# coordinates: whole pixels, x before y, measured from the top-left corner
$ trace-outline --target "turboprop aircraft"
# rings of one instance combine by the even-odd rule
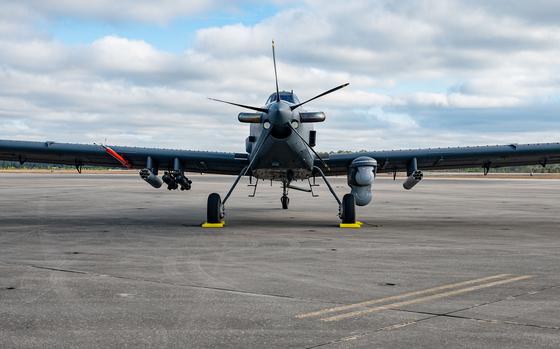
[[[491,168],[509,166],[560,163],[560,143],[530,144],[513,144],[489,146],[417,149],[352,153],[320,156],[314,149],[318,137],[312,125],[326,120],[324,112],[303,110],[303,105],[350,85],[345,83],[302,102],[293,92],[279,91],[276,65],[275,48],[272,42],[272,54],[276,88],[264,105],[260,107],[213,99],[249,110],[238,115],[238,121],[250,124],[250,135],[245,139],[246,153],[209,152],[117,146],[0,140],[0,160],[40,163],[74,165],[80,174],[83,166],[124,167],[130,169],[138,169],[141,178],[155,188],[161,188],[165,182],[169,190],[190,190],[192,182],[184,173],[195,172],[237,176],[223,199],[217,192],[209,194],[207,204],[207,219],[202,227],[223,227],[226,203],[241,178],[248,176],[251,181],[255,178],[254,191],[261,180],[279,181],[282,185],[281,205],[283,209],[288,209],[289,203],[288,193],[289,189],[307,192],[314,196],[313,190],[317,177],[321,177],[339,206],[340,227],[358,228],[362,224],[356,220],[355,205],[364,206],[372,202],[372,191],[377,173],[406,171],[407,177],[403,184],[404,189],[410,190],[423,179],[422,170],[438,170],[481,167],[486,175]],[[345,175],[351,191],[340,198],[328,181],[327,177]],[[308,182],[307,188],[295,185],[296,181]]]

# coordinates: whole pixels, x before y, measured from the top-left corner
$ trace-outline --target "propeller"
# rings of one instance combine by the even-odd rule
[[[210,100],[228,104],[248,109],[261,112],[264,113],[268,113],[269,111],[268,109],[241,104],[236,103],[217,99],[213,98],[207,98]],[[275,44],[273,39],[272,42],[272,50],[274,70],[275,79],[276,87],[276,102],[280,102],[279,87],[278,83],[277,72],[275,52]]]
[[[207,98],[210,100],[228,104],[252,110],[257,111],[264,113],[268,113],[268,109],[264,108],[257,107],[246,105],[240,104],[222,100],[217,99],[213,98]]]
[[[276,101],[279,102],[280,102],[279,88],[277,75],[277,71],[275,53],[275,44],[273,39],[272,41],[272,47],[273,61],[275,78],[276,88]]]
[[[349,83],[345,83],[322,93],[316,96],[298,104],[290,106],[290,108],[292,111],[297,108],[311,101],[326,95],[343,88],[349,85]]]
[[[349,85],[349,83],[345,83],[322,93],[316,96],[298,104],[290,106],[290,110],[292,111],[309,102],[343,88]],[[228,104],[251,110],[256,111],[268,114],[270,109],[236,103],[213,98],[207,98],[210,100]],[[277,70],[274,39],[272,42],[272,50],[274,70],[275,81],[276,91],[276,102],[280,102],[279,86],[278,83]]]

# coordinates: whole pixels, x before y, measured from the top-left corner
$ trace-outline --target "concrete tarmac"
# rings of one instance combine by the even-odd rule
[[[359,230],[338,228],[337,205],[324,186],[317,188],[318,199],[302,192],[290,191],[290,210],[280,210],[280,184],[260,183],[256,198],[247,198],[252,190],[242,182],[228,204],[225,229],[202,229],[208,194],[213,191],[225,193],[234,179],[230,177],[193,175],[193,190],[186,192],[152,189],[136,175],[108,174],[0,174],[0,348],[123,348],[165,347],[181,348],[560,348],[560,180],[472,179],[426,179],[410,192],[402,189],[401,182],[382,177],[375,183],[375,204],[356,210],[365,225]],[[344,178],[333,181],[340,195],[348,191]]]

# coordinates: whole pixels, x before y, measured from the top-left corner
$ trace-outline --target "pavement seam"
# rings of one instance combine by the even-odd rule
[[[560,326],[550,326],[540,325],[528,323],[524,323],[512,321],[495,319],[481,318],[465,316],[457,315],[453,315],[450,313],[437,313],[418,311],[407,310],[397,309],[390,309],[393,311],[404,312],[418,314],[429,315],[433,315],[433,317],[444,317],[460,319],[479,321],[483,322],[492,323],[498,323],[538,328],[545,329],[560,330]]]
[[[308,347],[305,347],[305,349],[312,349],[335,344],[346,342],[353,340],[360,339],[369,336],[373,335],[379,332],[392,330],[407,327],[418,323],[424,321],[434,318],[438,317],[438,315],[434,315],[415,320],[397,323],[379,328],[371,332],[365,332],[344,337],[335,339],[328,342],[322,343]]]
[[[494,319],[487,319],[464,316],[454,314],[459,312],[473,309],[484,306],[493,304],[498,303],[503,301],[512,300],[525,296],[529,296],[543,292],[552,289],[560,287],[560,285],[551,285],[549,286],[542,287],[536,290],[533,290],[515,295],[509,296],[505,298],[497,300],[474,305],[463,309],[457,310],[442,314],[440,316],[448,317],[453,318],[461,318],[482,321],[491,322],[495,322],[507,324],[548,329],[560,330],[560,326],[546,326],[527,323],[520,323],[513,321],[502,320]]]
[[[316,299],[301,298],[292,296],[277,294],[270,294],[247,291],[232,289],[208,286],[189,284],[181,284],[149,279],[135,278],[124,276],[107,274],[103,274],[79,270],[67,269],[43,266],[30,264],[10,263],[4,261],[0,261],[2,264],[46,270],[71,273],[94,276],[97,277],[107,277],[124,280],[159,284],[178,287],[184,287],[207,290],[224,292],[242,295],[264,297],[279,298],[298,301],[311,302],[317,302],[328,303],[336,305],[341,304],[333,302]]]
[[[512,321],[495,319],[489,319],[473,317],[464,316],[456,315],[449,315],[445,314],[441,316],[444,317],[455,318],[462,319],[471,320],[489,323],[499,323],[513,325],[538,328],[543,329],[560,330],[560,326],[552,326],[540,325],[528,323],[524,323]]]
[[[35,268],[48,270],[55,271],[72,273],[81,274],[85,274],[85,275],[89,274],[89,273],[82,271],[67,269],[54,267],[50,267],[35,265],[26,265],[26,266]]]
[[[508,300],[512,300],[520,297],[527,296],[543,292],[547,290],[560,287],[560,285],[551,285],[543,287],[538,289],[529,291],[514,295],[508,296],[505,298],[499,299],[478,304],[468,307],[446,313],[443,315],[450,315],[459,312],[468,310],[473,309],[484,306],[497,303]]]
[[[458,315],[453,315],[456,313],[473,309],[480,307],[497,303],[508,300],[513,300],[525,296],[529,296],[543,292],[552,289],[560,287],[560,285],[550,285],[537,289],[500,299],[483,303],[473,305],[473,306],[460,309],[445,313],[435,313],[418,311],[395,308],[389,310],[393,311],[404,312],[428,315],[432,315],[440,317],[444,317],[482,321],[492,323],[499,323],[539,328],[546,329],[560,330],[560,326],[548,326],[504,320],[480,318]]]
[[[560,285],[551,285],[548,286],[504,298],[497,300],[474,305],[470,307],[464,308],[446,313],[435,313],[409,310],[394,308],[388,310],[392,311],[414,313],[424,315],[429,315],[428,317],[410,321],[394,324],[377,329],[372,332],[367,332],[336,339],[323,343],[308,347],[305,349],[311,349],[358,339],[365,337],[374,335],[378,332],[398,329],[410,326],[428,320],[440,317],[471,320],[476,321],[481,321],[489,323],[499,323],[520,326],[554,330],[560,330],[560,327],[549,326],[545,326],[527,323],[520,323],[512,321],[487,319],[477,318],[457,315],[453,315],[454,313],[471,309],[504,301],[518,298],[523,296],[536,294],[551,289],[560,287]]]

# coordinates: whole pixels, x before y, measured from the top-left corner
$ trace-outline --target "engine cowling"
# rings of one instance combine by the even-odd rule
[[[377,161],[373,158],[362,156],[364,157],[359,157],[353,160],[348,169],[347,178],[348,184],[351,188],[351,192],[355,198],[356,205],[360,206],[364,206],[370,203],[372,199],[372,186],[375,180],[377,168]]]

